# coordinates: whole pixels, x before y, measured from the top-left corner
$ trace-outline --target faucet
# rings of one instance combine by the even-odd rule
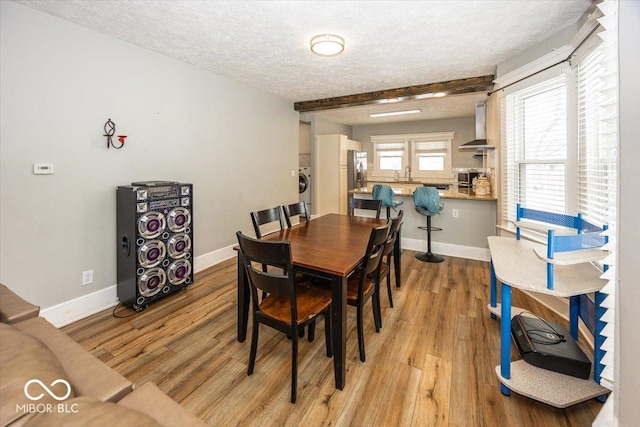
[[[408,181],[412,181],[411,174],[411,166],[409,165],[408,164],[405,168],[405,177],[406,177]]]

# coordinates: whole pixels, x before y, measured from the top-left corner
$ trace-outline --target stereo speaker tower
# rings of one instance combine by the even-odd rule
[[[192,184],[164,181],[135,182],[128,186],[118,186],[117,191],[117,295],[121,303],[132,307],[137,311],[162,298],[193,283],[193,214]]]

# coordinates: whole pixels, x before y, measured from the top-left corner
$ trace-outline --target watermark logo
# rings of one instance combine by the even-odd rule
[[[68,398],[71,394],[72,389],[70,383],[63,379],[58,379],[54,381],[48,386],[38,379],[31,379],[24,384],[24,393],[27,398],[32,401],[37,401],[41,399],[45,396],[45,392],[54,399],[58,401],[62,401]],[[33,414],[38,413],[78,413],[79,407],[78,403],[69,404],[65,402],[56,404],[46,403],[28,403],[16,405],[16,412]],[[60,396],[53,392],[49,387],[54,387],[59,384],[63,384],[68,388],[64,395]],[[34,396],[32,393],[37,392],[39,387],[44,391]]]
[[[56,400],[61,401],[66,399],[70,396],[71,392],[71,386],[66,380],[62,379],[58,379],[52,382],[49,386],[53,387],[58,384],[63,383],[67,388],[67,392],[62,396],[58,396],[41,381],[37,379],[31,379],[25,384],[24,389],[24,393],[27,398],[33,401],[41,399],[44,395],[44,393],[40,393],[40,394],[34,397],[29,392],[29,386],[34,383],[39,385],[52,397]]]

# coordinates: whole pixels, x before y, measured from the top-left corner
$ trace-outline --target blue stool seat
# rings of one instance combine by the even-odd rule
[[[375,184],[372,190],[372,198],[375,200],[380,200],[382,203],[382,207],[386,208],[387,218],[390,218],[390,208],[397,212],[396,208],[404,203],[403,201],[394,200],[395,195],[392,189],[389,185]]]
[[[433,187],[418,187],[413,193],[415,208],[419,213],[426,216],[427,220],[427,226],[418,228],[427,230],[427,240],[428,248],[426,253],[422,253],[416,254],[416,258],[422,261],[435,263],[444,262],[444,257],[431,253],[431,230],[442,230],[439,228],[431,228],[431,217],[442,210],[444,206],[440,201],[440,197],[437,189]]]

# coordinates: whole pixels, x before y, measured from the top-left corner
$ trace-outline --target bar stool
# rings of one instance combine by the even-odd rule
[[[397,207],[403,204],[403,201],[394,200],[395,195],[392,189],[389,185],[375,184],[372,190],[372,198],[375,200],[380,200],[382,203],[382,207],[386,209],[387,219],[391,218],[390,217],[390,209],[396,210]]]
[[[440,212],[444,206],[440,201],[440,197],[437,189],[433,187],[418,187],[413,193],[415,208],[419,213],[427,217],[427,227],[417,227],[427,231],[427,238],[428,248],[426,253],[416,254],[416,258],[422,261],[427,262],[435,263],[444,262],[444,257],[431,253],[431,231],[434,230],[439,231],[443,229],[439,228],[432,228],[431,223],[431,216]]]

